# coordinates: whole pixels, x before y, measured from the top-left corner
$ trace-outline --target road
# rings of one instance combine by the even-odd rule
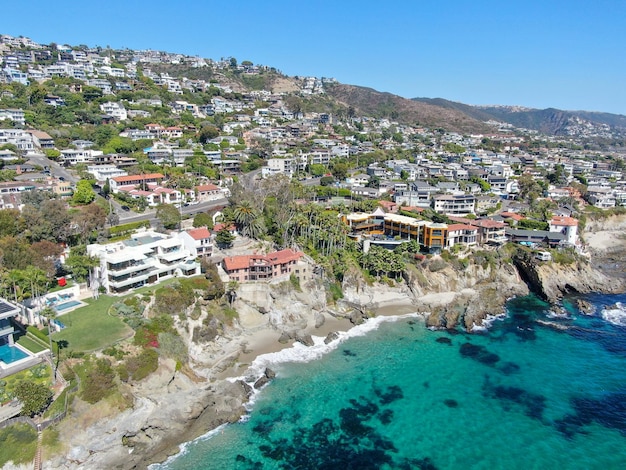
[[[42,154],[29,154],[25,157],[36,165],[43,167],[48,167],[50,171],[50,175],[52,176],[64,178],[67,181],[74,183],[76,183],[80,178],[76,176],[57,162],[51,160]]]
[[[180,209],[183,216],[188,215],[195,215],[202,212],[206,212],[218,208],[223,207],[228,205],[228,200],[224,198],[202,202],[198,204],[194,205],[185,206]],[[149,220],[152,226],[156,225],[156,210],[149,210],[143,213],[136,213],[132,211],[120,211],[117,212],[120,218],[119,223],[121,224],[135,222],[145,220]]]

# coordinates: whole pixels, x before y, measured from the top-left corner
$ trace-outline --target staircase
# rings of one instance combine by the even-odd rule
[[[34,470],[41,470],[42,468],[42,432],[39,428],[38,433],[37,448],[34,460]]]

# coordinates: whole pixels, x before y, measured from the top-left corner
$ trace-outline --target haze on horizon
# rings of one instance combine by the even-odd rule
[[[626,115],[626,63],[623,59],[623,46],[626,42],[626,3],[615,0],[548,2],[534,0],[506,2],[489,0],[478,2],[455,0],[441,3],[400,0],[387,4],[371,1],[335,1],[323,0],[293,3],[286,0],[225,2],[192,0],[178,4],[157,0],[150,3],[111,0],[105,4],[60,0],[54,3],[33,0],[28,2],[13,2],[3,5],[0,21],[0,34],[28,36],[36,42],[138,49],[152,49],[211,58],[232,57],[274,67],[288,75],[333,77],[343,83],[364,86],[410,98],[417,97],[441,98],[476,105],[492,104],[607,112]],[[34,16],[33,11],[46,12]]]

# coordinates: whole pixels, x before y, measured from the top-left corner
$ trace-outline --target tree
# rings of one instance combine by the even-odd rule
[[[333,164],[331,171],[333,175],[337,180],[342,181],[347,177],[348,169],[348,167],[346,163],[340,162],[338,162]]]
[[[71,272],[74,277],[78,282],[85,282],[89,277],[92,268],[99,266],[100,260],[94,256],[90,256],[87,254],[85,245],[79,245],[70,249],[70,254],[66,260],[65,265]]]
[[[73,220],[76,230],[81,242],[86,242],[90,234],[95,230],[103,228],[107,217],[105,211],[99,204],[92,203],[83,207],[73,216]]]
[[[222,228],[216,235],[215,240],[219,247],[230,248],[235,240],[235,236],[226,228]]]
[[[211,216],[205,212],[203,212],[196,215],[193,220],[193,226],[197,228],[198,227],[202,227],[206,226],[207,228],[212,229],[213,227],[213,220]]]
[[[448,142],[444,146],[444,150],[447,152],[457,154],[461,154],[465,152],[466,150],[465,148],[457,144]]]
[[[211,140],[219,136],[219,130],[214,126],[203,126],[200,131],[198,138],[199,142],[203,144],[207,143]]]
[[[43,241],[36,242],[31,245],[31,250],[33,254],[33,264],[37,267],[43,270],[48,278],[52,278],[56,271],[56,264],[63,251],[62,245],[46,240],[41,240]]]
[[[72,201],[76,204],[83,205],[89,204],[94,201],[96,195],[94,191],[90,182],[86,180],[79,180],[76,186],[76,189],[72,197]]]
[[[265,232],[265,226],[258,210],[257,211],[249,201],[245,200],[237,205],[234,210],[234,218],[242,234],[250,238],[259,239]]]
[[[21,231],[19,230],[20,212],[15,209],[4,209],[0,211],[0,237],[9,236],[16,236]]]
[[[53,355],[52,340],[51,336],[52,334],[52,322],[57,316],[56,312],[52,307],[47,306],[39,312],[39,315],[46,318],[48,326],[48,335],[51,360],[52,377],[53,383],[56,383],[56,370],[54,366]]]
[[[320,177],[324,175],[325,174],[327,170],[325,166],[321,164],[312,164],[309,166],[309,170],[312,176],[316,177]]]
[[[23,415],[32,417],[41,412],[50,404],[54,393],[47,386],[28,380],[24,380],[17,383],[15,390],[15,396],[23,405],[21,413]]]
[[[170,230],[175,228],[179,225],[181,217],[179,210],[175,206],[168,204],[161,204],[157,206],[156,212],[156,216],[161,222],[166,229]]]

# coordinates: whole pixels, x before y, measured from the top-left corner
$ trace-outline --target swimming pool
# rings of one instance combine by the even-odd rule
[[[74,300],[70,300],[70,301],[59,304],[53,307],[58,312],[60,312],[67,309],[81,305],[82,305],[82,302]]]
[[[4,362],[5,364],[9,364],[20,360],[29,357],[29,355],[25,353],[20,349],[14,346],[12,346],[5,344],[0,346],[0,361]]]

